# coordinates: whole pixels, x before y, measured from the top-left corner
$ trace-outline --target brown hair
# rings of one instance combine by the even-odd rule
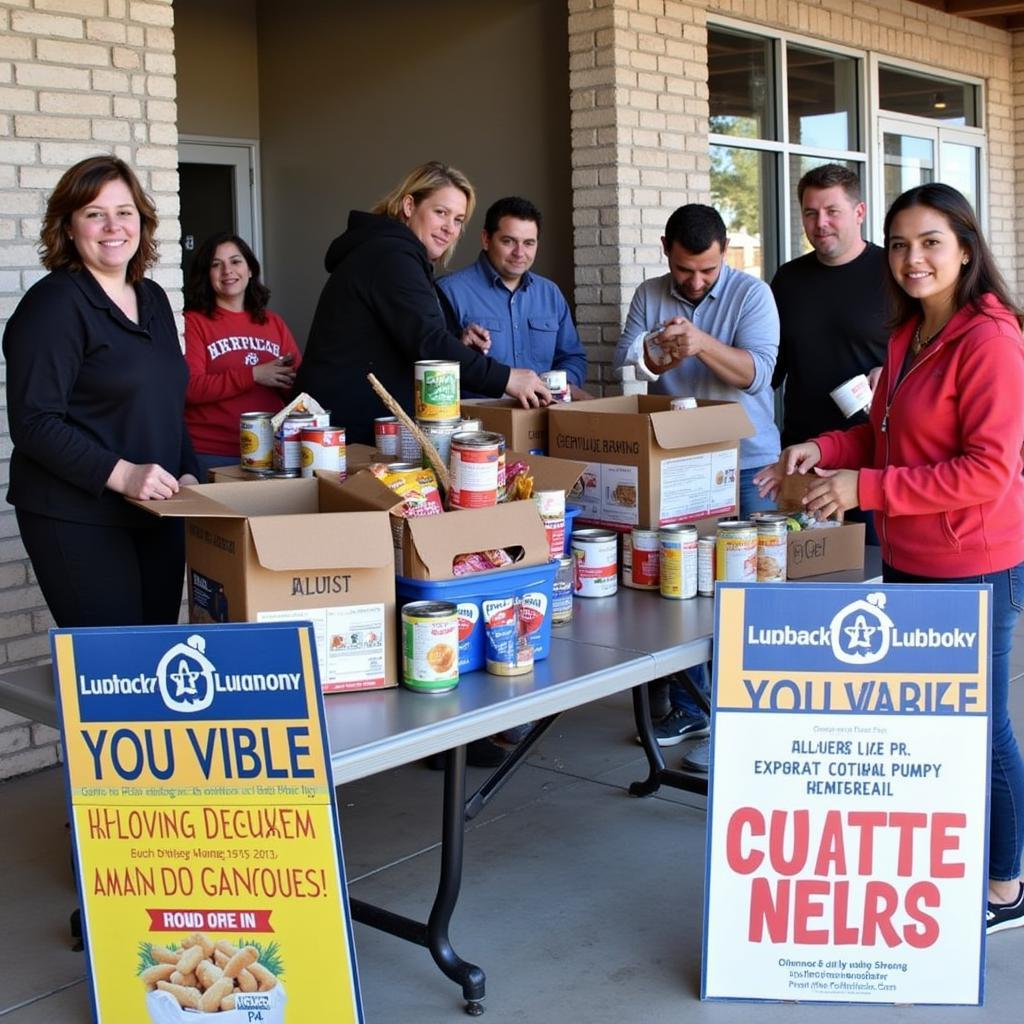
[[[436,161],[430,161],[415,168],[407,174],[403,180],[376,203],[370,212],[405,222],[402,203],[405,196],[410,195],[416,206],[441,188],[452,186],[466,195],[467,205],[465,219],[467,223],[473,214],[476,200],[474,188],[464,173],[455,168]],[[438,262],[445,267],[456,249],[457,237]]]
[[[126,281],[131,284],[137,283],[157,260],[157,246],[155,236],[158,220],[154,203],[143,190],[135,174],[125,162],[111,155],[101,155],[82,160],[66,171],[49,198],[42,225],[38,249],[43,266],[52,271],[61,268],[81,270],[83,263],[75,245],[68,233],[72,214],[91,203],[108,182],[119,179],[128,187],[140,216],[140,239],[138,248],[126,267]]]
[[[827,163],[811,169],[802,176],[797,185],[798,202],[802,203],[805,191],[810,187],[823,190],[837,186],[842,187],[849,201],[855,205],[862,201],[861,184],[858,175],[843,165],[834,163]]]

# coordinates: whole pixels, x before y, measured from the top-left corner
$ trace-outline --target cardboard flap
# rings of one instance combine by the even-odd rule
[[[541,564],[547,561],[549,546],[542,519],[533,501],[518,501],[476,510],[461,510],[440,515],[407,519],[405,523],[418,556],[433,579],[451,578],[453,561],[457,555],[497,548],[523,547],[523,555],[519,564]]]
[[[263,568],[274,571],[319,571],[336,567],[363,568],[393,566],[393,544],[388,515],[380,512],[349,512],[333,514],[324,514],[299,522],[287,515],[271,515],[254,517],[249,520],[249,528],[259,563]]]
[[[401,505],[404,499],[398,495],[368,470],[364,469],[350,475],[344,482],[333,483],[329,499],[326,499],[328,506],[322,511],[360,511],[367,510],[388,511]]]
[[[568,494],[573,488],[585,470],[586,463],[513,451],[507,451],[506,456],[506,467],[517,461],[522,461],[528,465],[534,480],[534,492],[541,490],[561,490]]]
[[[176,495],[169,499],[159,501],[129,499],[125,499],[144,511],[159,517],[210,517],[245,518],[245,513],[229,507],[217,500],[214,494],[209,493],[211,488],[227,486],[249,486],[245,484],[233,485],[220,485],[208,484],[182,487]]]
[[[754,428],[744,410],[738,403],[700,400],[697,409],[657,411],[650,413],[651,427],[656,441],[660,447],[668,449],[713,444],[729,439],[737,439],[754,434]]]

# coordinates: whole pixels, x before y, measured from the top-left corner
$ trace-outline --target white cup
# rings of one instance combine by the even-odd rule
[[[845,417],[849,418],[861,411],[867,411],[870,407],[872,399],[872,391],[867,378],[864,374],[858,374],[841,384],[830,392],[831,397]]]

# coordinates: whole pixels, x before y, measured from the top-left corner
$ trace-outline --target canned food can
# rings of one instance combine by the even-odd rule
[[[513,597],[504,597],[499,599],[483,600],[481,607],[485,630],[485,668],[490,673],[505,676],[521,675],[532,670],[534,662],[534,651],[520,623],[520,599]]]
[[[539,374],[541,380],[551,393],[553,401],[566,403],[571,402],[571,392],[567,377],[567,372],[563,370],[550,370]]]
[[[274,434],[270,414],[263,412],[246,412],[241,414],[239,428],[240,450],[240,465],[247,470],[270,470],[273,464]]]
[[[720,522],[718,526],[716,548],[716,579],[720,581],[737,582],[757,582],[757,527],[753,521],[740,520]]]
[[[444,421],[419,420],[416,424],[436,449],[442,463],[446,466],[450,464],[451,440],[454,434],[463,430],[461,419],[452,419]],[[430,464],[424,451],[423,456],[423,463],[425,467]]]
[[[415,363],[415,415],[418,420],[450,420],[459,418],[460,412],[460,364],[454,361],[422,360]]]
[[[475,508],[497,505],[499,489],[499,443],[504,444],[500,434],[489,432],[458,432],[452,438],[450,469],[451,485],[449,499],[452,508]]]
[[[559,558],[553,585],[551,610],[552,624],[563,624],[571,621],[573,614],[574,566],[574,557],[562,554]]]
[[[484,430],[482,420],[475,418],[463,418],[460,422],[459,430],[456,432],[480,432]]]
[[[419,601],[406,604],[402,609],[403,683],[408,689],[426,693],[438,693],[450,691],[458,685],[459,631],[456,605],[450,602],[436,601]]]
[[[403,422],[399,421],[399,435],[398,458],[405,462],[420,464],[423,457],[422,448],[417,438]]]
[[[660,574],[660,564],[659,535],[657,531],[634,527],[630,534],[623,535],[624,563],[627,545],[630,551],[629,570],[623,569],[623,583],[635,589],[655,590],[659,588]]]
[[[300,438],[302,431],[315,426],[314,416],[308,414],[289,414],[275,433],[273,466],[274,470],[301,470],[301,445]]]
[[[678,600],[695,598],[698,590],[698,542],[696,526],[682,524],[676,524],[660,528],[658,532],[660,572],[660,592],[663,597]]]
[[[670,403],[671,410],[679,410],[696,409],[698,406],[697,400],[692,397],[681,397],[677,398],[673,398]]]
[[[549,547],[549,559],[553,561],[559,559],[564,551],[565,515],[565,494],[561,489],[535,491],[533,497],[544,525]]]
[[[304,478],[313,476],[316,470],[325,470],[338,473],[343,479],[347,472],[345,428],[329,426],[323,427],[306,428],[300,435],[301,455],[301,474]]]
[[[708,536],[698,538],[698,594],[702,596],[714,597],[716,538]]]
[[[379,455],[389,457],[397,457],[399,453],[399,423],[396,416],[377,417],[374,421],[374,433],[375,445]]]
[[[756,518],[757,540],[757,582],[785,582],[787,573],[787,529],[786,516],[775,513],[762,513]]]
[[[571,549],[574,560],[574,595],[587,598],[611,596],[617,592],[617,537],[615,531],[593,528],[587,528],[574,531],[571,538]]]

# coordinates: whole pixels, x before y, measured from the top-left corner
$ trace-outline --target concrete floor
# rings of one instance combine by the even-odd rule
[[[463,892],[451,932],[458,953],[488,972],[485,1022],[640,1024],[683,1021],[700,1024],[829,1022],[833,1024],[936,1023],[1019,1020],[1024,928],[999,934],[989,942],[985,1008],[703,1003],[698,998],[705,822],[702,799],[671,790],[641,801],[627,795],[628,782],[645,775],[645,763],[633,737],[628,697],[618,696],[562,716],[492,806],[473,822],[468,832]],[[0,785],[0,808],[5,836],[0,847],[0,964],[0,1017],[4,1024],[86,1024],[90,1020],[82,955],[69,951],[66,920],[76,901],[68,869],[63,782],[60,770],[49,770]],[[441,774],[414,765],[346,786],[339,793],[345,857],[352,893],[412,917],[426,914],[437,875]],[[363,997],[368,1024],[454,1024],[465,1019],[459,990],[435,968],[426,951],[358,924],[355,931]],[[1024,679],[1019,679],[1012,695],[1018,735],[1024,738]],[[1016,673],[1024,673],[1024,644],[1018,645]],[[668,752],[674,766],[682,747]]]

